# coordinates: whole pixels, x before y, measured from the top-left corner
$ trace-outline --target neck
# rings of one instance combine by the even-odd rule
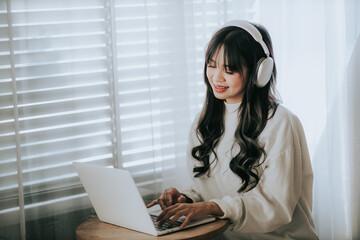
[[[241,102],[233,103],[229,103],[225,101],[224,100],[225,107],[227,112],[234,112],[238,110],[241,104]]]

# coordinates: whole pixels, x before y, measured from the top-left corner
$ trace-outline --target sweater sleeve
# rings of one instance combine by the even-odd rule
[[[211,201],[217,203],[224,213],[223,218],[228,218],[232,223],[233,230],[244,233],[264,233],[273,231],[282,226],[289,223],[292,219],[293,214],[301,193],[303,179],[302,166],[303,160],[310,161],[307,146],[302,146],[306,143],[300,122],[296,122],[292,126],[292,131],[289,129],[288,139],[281,139],[283,146],[286,142],[286,148],[276,154],[268,156],[267,160],[263,163],[265,168],[260,180],[256,187],[246,193],[233,196],[225,196],[221,199],[212,199]]]

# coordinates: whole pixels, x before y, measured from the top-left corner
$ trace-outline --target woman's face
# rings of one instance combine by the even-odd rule
[[[244,94],[244,78],[237,72],[231,72],[228,66],[223,61],[224,57],[224,50],[222,46],[213,56],[209,61],[207,65],[206,72],[207,77],[210,84],[213,90],[214,95],[217,99],[226,100],[226,102],[231,104],[241,102]],[[243,76],[245,77],[247,76],[247,72],[246,68],[243,68]]]

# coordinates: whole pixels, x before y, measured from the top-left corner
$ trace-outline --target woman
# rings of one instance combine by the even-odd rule
[[[211,215],[230,220],[230,231],[225,234],[228,238],[241,239],[317,239],[311,214],[312,204],[312,189],[313,175],[305,137],[301,123],[295,115],[279,104],[275,96],[275,85],[276,69],[273,59],[272,43],[268,32],[261,26],[244,21],[231,21],[215,33],[207,48],[205,59],[204,77],[207,88],[206,101],[201,114],[194,121],[190,135],[188,154],[189,165],[194,173],[194,181],[191,187],[180,192],[174,188],[167,189],[160,197],[147,206],[159,204],[163,210],[158,219],[162,222],[172,217],[171,224],[182,216],[187,216],[181,227],[185,227],[189,220]]]

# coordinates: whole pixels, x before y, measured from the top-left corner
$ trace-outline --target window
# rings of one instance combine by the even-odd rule
[[[101,1],[66,1],[32,1],[28,3],[24,1],[11,1],[12,12],[8,14],[6,9],[2,8],[1,49],[1,57],[2,63],[0,75],[1,118],[0,145],[1,184],[0,189],[2,197],[0,216],[19,211],[18,195],[24,200],[25,214],[27,219],[44,215],[50,208],[54,211],[74,206],[74,200],[85,197],[72,166],[72,161],[84,161],[105,165],[112,165],[116,155],[114,108],[112,87],[113,81],[111,69],[112,64],[109,26],[108,7]],[[32,209],[36,209],[38,214],[33,214]]]
[[[185,153],[188,131],[192,119],[202,106],[205,90],[202,80],[203,59],[205,44],[215,29],[230,18],[254,18],[255,1],[182,1],[64,0],[60,1],[54,0],[9,0],[0,2],[0,221],[0,229],[6,225],[20,223],[24,232],[24,222],[77,209],[91,207],[72,165],[73,161],[91,162],[95,164],[120,167],[130,170],[144,196],[158,193],[164,187],[177,181],[176,172],[185,171]],[[232,11],[235,7],[241,11]]]

